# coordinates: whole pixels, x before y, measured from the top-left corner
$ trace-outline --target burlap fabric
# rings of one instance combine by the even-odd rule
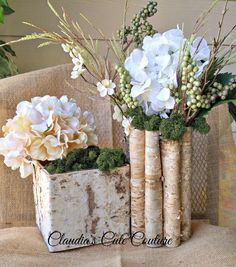
[[[233,142],[228,113],[226,105],[217,109],[209,115],[209,119],[212,129],[209,135],[204,137],[194,134],[194,161],[192,182],[193,200],[193,213],[194,217],[208,219],[213,223],[228,226],[236,227],[236,182],[235,178],[236,170],[236,149]],[[118,124],[112,120],[112,112],[109,102],[91,93],[91,88],[81,79],[74,81],[70,79],[71,65],[64,65],[20,75],[6,79],[0,80],[0,127],[5,124],[6,120],[14,115],[17,104],[23,100],[30,100],[31,97],[49,94],[58,96],[67,95],[75,98],[82,109],[91,111],[95,117],[99,139],[99,145],[104,146],[112,146],[116,147],[122,145],[123,134]],[[0,161],[0,228],[16,226],[31,226],[35,224],[33,195],[32,192],[32,179],[28,178],[24,180],[19,178],[19,173],[12,171],[3,165],[3,157]]]
[[[4,229],[0,230],[0,267],[59,267],[72,266],[81,267],[137,267],[141,266],[156,267],[166,266],[171,267],[236,267],[236,255],[235,251],[236,245],[236,231],[226,228],[198,223],[193,225],[193,235],[191,239],[177,248],[163,248],[151,249],[144,246],[138,247],[134,247],[129,244],[125,245],[113,245],[112,247],[94,246],[76,250],[53,254],[49,253],[37,229],[33,227]]]

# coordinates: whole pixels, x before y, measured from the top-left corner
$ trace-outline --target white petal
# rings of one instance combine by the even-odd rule
[[[135,98],[140,95],[143,94],[144,90],[142,86],[140,85],[134,85],[131,90],[131,94],[130,95],[134,98]]]
[[[110,96],[114,94],[114,89],[110,89],[109,87],[108,91],[107,89],[108,95],[110,95]]]
[[[32,174],[33,172],[33,165],[30,163],[22,163],[20,167],[20,170],[21,178],[26,178]]]
[[[158,93],[157,98],[158,100],[163,101],[168,101],[168,100],[170,97],[170,89],[166,88],[164,88]]]
[[[166,109],[171,110],[173,109],[175,105],[175,101],[173,97],[170,97],[168,101],[167,101],[165,105]]]
[[[31,126],[32,130],[34,131],[41,132],[45,132],[48,128],[47,121],[44,121],[40,124],[36,124]]]
[[[70,51],[70,46],[67,44],[63,44],[61,45],[63,50],[65,51],[63,52],[69,53]]]

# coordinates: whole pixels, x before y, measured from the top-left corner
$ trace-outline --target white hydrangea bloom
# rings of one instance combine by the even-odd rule
[[[147,115],[158,114],[164,114],[175,107],[175,101],[171,94],[170,89],[167,88],[167,85],[173,85],[177,88],[177,69],[179,64],[180,52],[186,41],[182,31],[178,28],[167,31],[162,34],[158,33],[152,37],[148,36],[144,38],[142,49],[135,49],[126,60],[124,65],[131,77],[131,83],[132,87],[131,92],[131,96],[136,99],[143,108]],[[197,75],[201,75],[204,68],[209,62],[210,50],[205,40],[201,38],[197,38],[193,43],[191,49],[191,54],[199,69]]]

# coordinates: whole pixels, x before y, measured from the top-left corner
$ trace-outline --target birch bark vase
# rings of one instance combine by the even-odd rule
[[[177,141],[164,140],[161,144],[162,165],[162,169],[164,178],[164,185],[163,189],[164,193],[164,234],[165,238],[169,240],[166,244],[166,246],[171,247],[176,247],[180,245],[180,236],[181,226],[180,215],[181,211],[180,194],[180,143]]]
[[[104,237],[104,233],[111,231],[120,236],[130,231],[130,167],[127,165],[115,169],[109,172],[102,172],[96,169],[87,170],[51,175],[39,166],[36,167],[33,181],[34,195],[36,214],[36,223],[41,233],[50,252],[62,251],[111,241]],[[70,239],[75,241],[69,243]]]
[[[144,232],[145,219],[144,218],[144,207],[145,173],[145,131],[134,129],[132,129],[129,139],[130,153],[131,177],[131,233],[140,232],[138,231]]]
[[[181,238],[184,242],[185,241],[189,239],[191,235],[191,182],[192,160],[192,128],[187,128],[186,132],[185,133],[182,138],[181,151],[181,207],[182,211],[181,230]]]
[[[163,236],[163,232],[162,207],[162,180],[161,182],[162,173],[160,156],[159,133],[158,131],[146,131],[145,134],[145,234],[147,239],[154,239],[158,236],[161,240]],[[152,247],[158,247],[162,244],[156,244],[153,242],[147,244],[147,246]]]

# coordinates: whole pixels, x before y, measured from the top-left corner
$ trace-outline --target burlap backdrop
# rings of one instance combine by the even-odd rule
[[[236,226],[236,180],[234,176],[236,173],[236,150],[232,138],[226,107],[215,110],[210,116],[209,120],[212,126],[212,132],[207,136],[204,137],[194,134],[194,149],[193,196],[193,216],[199,218],[210,219],[213,224],[219,223],[222,225]],[[122,145],[123,135],[118,125],[112,119],[112,111],[109,103],[91,93],[90,88],[81,80],[72,81],[70,77],[71,65],[63,65],[8,78],[0,81],[0,126],[4,125],[6,120],[14,115],[17,103],[23,100],[30,100],[31,97],[49,94],[58,96],[67,95],[76,99],[82,110],[89,110],[94,114],[97,126],[97,131],[99,138],[99,146],[105,146],[116,147]],[[32,178],[20,179],[18,171],[14,172],[4,166],[2,157],[0,163],[0,228],[16,226],[30,226],[35,224],[34,211],[34,204],[32,190]]]

